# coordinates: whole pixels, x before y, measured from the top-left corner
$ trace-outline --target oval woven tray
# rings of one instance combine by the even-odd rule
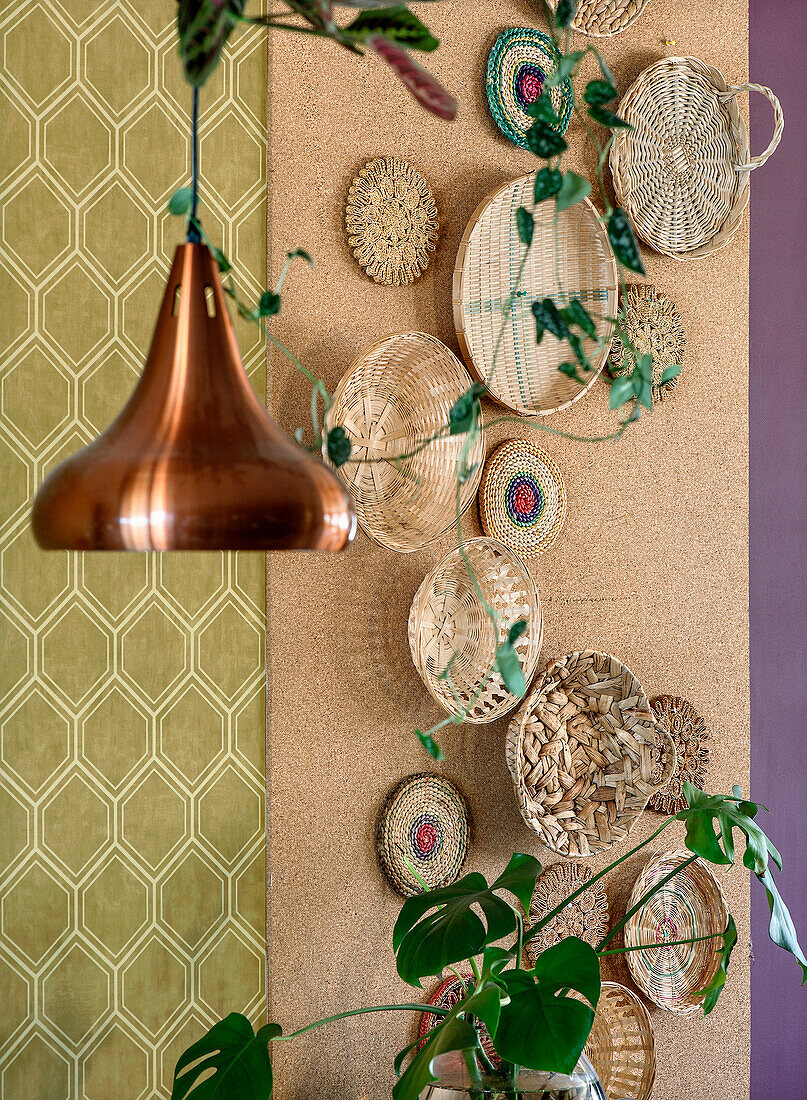
[[[560,470],[541,446],[531,440],[513,439],[504,442],[492,452],[485,464],[478,496],[480,521],[485,534],[502,542],[524,557],[535,556],[550,548],[560,533],[566,518],[567,504],[565,485]]]
[[[609,915],[608,901],[602,881],[598,881],[576,899],[567,905],[526,944],[526,954],[533,965],[542,952],[566,937],[577,936],[595,948],[608,929]],[[527,930],[592,877],[592,868],[578,861],[557,862],[543,871],[537,878],[526,923]]]
[[[354,443],[350,461],[335,471],[354,499],[359,522],[368,535],[384,547],[404,553],[420,550],[456,524],[456,469],[466,436],[445,436],[421,448],[420,442],[447,425],[452,404],[471,386],[471,378],[454,354],[434,336],[413,332],[386,337],[369,348],[354,362],[337,387],[325,421],[329,428],[342,425]],[[484,440],[482,432],[468,460],[478,465],[461,489],[461,511],[465,510],[473,499],[481,474]],[[396,464],[396,456],[417,451]]]
[[[477,582],[489,605],[502,617],[495,630],[481,603],[458,548],[450,552],[424,579],[413,599],[408,622],[408,635],[413,662],[433,698],[450,713],[458,716],[466,705],[471,707],[464,721],[483,724],[504,716],[517,705],[520,699],[507,690],[500,674],[494,670],[495,651],[515,622],[524,618],[529,626],[515,644],[527,685],[532,680],[539,660],[543,626],[540,599],[530,573],[512,550],[490,538],[479,538],[466,541],[464,550],[475,571]],[[452,660],[451,673],[453,688],[441,675]]]
[[[392,888],[404,897],[422,893],[423,889],[411,868],[433,889],[448,885],[458,878],[467,855],[469,840],[469,820],[465,800],[456,786],[444,777],[424,773],[407,777],[398,784],[388,796],[379,815],[376,834],[376,848],[380,865]]]
[[[590,37],[612,37],[627,29],[640,15],[649,0],[579,0],[576,13],[571,24],[573,28]],[[553,12],[557,6],[557,0],[547,0]]]
[[[655,726],[646,695],[633,674],[615,656],[588,651],[564,656],[550,665],[509,727],[506,756],[523,820],[547,847],[564,856],[589,856],[610,847],[629,833],[651,796],[668,781],[675,765],[675,749],[670,741],[665,770],[656,772]]]
[[[502,32],[498,37],[488,57],[486,76],[486,94],[491,115],[502,133],[518,146],[527,147],[526,133],[536,121],[525,110],[541,96],[547,78],[557,67],[558,53],[548,34],[527,27],[517,27]],[[568,78],[550,90],[553,108],[560,123],[552,128],[562,134],[566,133],[573,107],[573,91]]]
[[[688,781],[702,789],[709,761],[709,735],[703,719],[689,701],[669,695],[662,695],[651,700],[651,709],[657,725],[657,738],[667,735],[672,740],[676,750],[676,767],[667,785],[655,793],[649,803],[650,808],[662,813],[673,814],[687,807],[688,803],[683,794],[683,782]]]
[[[646,1008],[638,997],[626,987],[614,982],[603,982],[592,1029],[584,1050],[595,1069],[607,1096],[611,1098],[631,1097],[635,1100],[649,1100],[655,1079],[656,1068],[655,1045],[651,1020]]]
[[[679,1014],[690,1014],[697,1011],[704,998],[696,994],[710,983],[720,964],[720,940],[716,939],[683,946],[663,947],[663,943],[721,932],[726,928],[729,914],[721,886],[704,860],[699,859],[682,869],[629,920],[624,929],[625,946],[660,943],[658,948],[627,952],[626,957],[632,978],[641,991],[661,1008]],[[665,853],[650,860],[635,882],[627,906],[628,910],[635,905],[653,884],[659,881],[693,855],[688,850]]]
[[[749,173],[764,163],[780,143],[784,122],[781,106],[771,90],[756,84],[729,86],[719,71],[695,58],[665,58],[643,71],[622,99],[618,111],[634,128],[617,130],[610,152],[610,162],[618,203],[625,208],[638,235],[656,251],[681,260],[710,255],[727,245],[739,228],[749,197]],[[770,101],[776,114],[773,140],[762,155],[750,158],[747,131],[737,104],[737,94],[756,89]]]
[[[613,252],[592,203],[587,199],[560,213],[558,227],[558,266],[565,295],[557,293],[556,250],[552,202],[541,203],[538,208],[533,238],[519,287],[516,278],[524,249],[515,230],[515,213],[520,206],[532,207],[533,174],[505,184],[482,202],[470,220],[459,247],[454,273],[453,298],[455,328],[463,357],[476,378],[486,384],[493,400],[522,415],[545,415],[565,408],[590,388],[607,359],[612,332],[611,322],[596,320],[598,342],[586,338],[584,345],[593,369],[584,386],[558,371],[558,366],[569,359],[569,347],[549,334],[537,345],[531,302],[552,294],[559,307],[576,297],[591,313],[612,318],[617,309],[617,269]],[[505,325],[494,368],[494,355],[502,328],[502,307],[505,299],[515,295],[509,324]]]

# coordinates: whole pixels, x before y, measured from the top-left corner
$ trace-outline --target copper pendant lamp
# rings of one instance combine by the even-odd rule
[[[166,551],[173,550],[224,550],[343,549],[355,536],[356,518],[352,503],[334,474],[316,457],[302,449],[283,432],[261,404],[244,370],[217,266],[208,248],[189,234],[189,242],[177,248],[145,367],[134,393],[113,424],[93,443],[58,466],[42,484],[33,503],[32,524],[37,543],[45,549]]]

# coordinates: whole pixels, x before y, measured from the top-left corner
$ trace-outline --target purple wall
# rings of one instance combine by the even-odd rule
[[[786,122],[783,140],[772,159],[752,175],[750,293],[750,605],[751,646],[751,769],[753,798],[772,808],[769,830],[783,855],[784,870],[779,887],[793,914],[803,945],[807,942],[807,616],[807,264],[807,83],[804,75],[807,56],[807,0],[750,0],[750,74],[753,81],[772,87],[781,100]],[[768,913],[763,891],[752,882],[752,934],[755,959],[751,974],[752,1100],[804,1100],[807,1095],[807,987],[799,987],[800,970],[793,959],[772,945],[767,934]],[[771,108],[755,93],[751,99],[752,153],[763,150],[771,132]]]

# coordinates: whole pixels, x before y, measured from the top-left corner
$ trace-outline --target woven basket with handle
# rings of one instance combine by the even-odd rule
[[[643,71],[621,100],[618,113],[634,128],[617,130],[609,155],[617,201],[627,212],[638,235],[656,251],[680,260],[709,256],[728,244],[738,230],[749,199],[750,172],[765,163],[780,143],[785,120],[778,100],[771,90],[758,84],[728,85],[721,73],[697,58],[664,58]],[[750,157],[748,134],[736,101],[741,91],[759,91],[774,106],[775,132],[767,149],[760,156]]]

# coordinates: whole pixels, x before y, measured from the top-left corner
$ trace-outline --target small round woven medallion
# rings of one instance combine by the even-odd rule
[[[524,557],[536,556],[546,550],[554,543],[564,524],[567,511],[567,500],[564,482],[559,469],[542,447],[530,440],[513,439],[502,443],[491,455],[486,463],[479,492],[479,507],[480,521],[485,534],[502,542]]]
[[[600,880],[568,904],[526,945],[527,955],[533,964],[542,952],[566,937],[573,936],[583,939],[593,947],[597,945],[607,931],[609,915],[607,896]],[[527,921],[528,929],[590,879],[593,873],[591,868],[576,862],[554,864],[541,873],[536,881]]]
[[[436,244],[438,228],[437,212],[433,197],[424,179],[405,161],[397,156],[375,160],[367,164],[350,187],[345,212],[347,234],[356,259],[374,281],[387,285],[400,285],[411,283],[424,272]]]
[[[651,700],[651,709],[658,728],[669,736],[676,749],[676,765],[672,776],[666,786],[653,795],[649,803],[651,809],[668,814],[675,814],[688,806],[682,787],[685,780],[702,789],[709,761],[708,732],[703,719],[689,701],[669,695],[663,695]],[[664,751],[663,736],[656,740],[661,765]]]
[[[469,838],[469,823],[466,803],[458,789],[445,778],[429,774],[419,774],[405,778],[388,796],[378,820],[376,843],[379,862],[391,886],[401,895],[410,896],[421,893],[423,889],[412,869],[433,889],[448,885],[459,876],[467,854]]]
[[[526,134],[535,121],[526,111],[542,94],[547,77],[556,69],[558,55],[550,36],[528,27],[516,27],[500,33],[490,53],[487,65],[486,92],[491,115],[502,133],[518,146],[527,147]],[[573,104],[570,80],[566,79],[550,91],[553,107],[559,120],[557,131],[563,135],[568,126]]]
[[[654,403],[663,401],[677,385],[680,374],[663,383],[662,376],[667,369],[683,362],[686,340],[681,318],[674,303],[652,285],[631,285],[622,301],[621,319],[623,328],[639,353],[652,355],[652,396]],[[635,367],[635,356],[625,348],[620,338],[615,336],[609,353],[608,370],[612,377],[632,373]]]

